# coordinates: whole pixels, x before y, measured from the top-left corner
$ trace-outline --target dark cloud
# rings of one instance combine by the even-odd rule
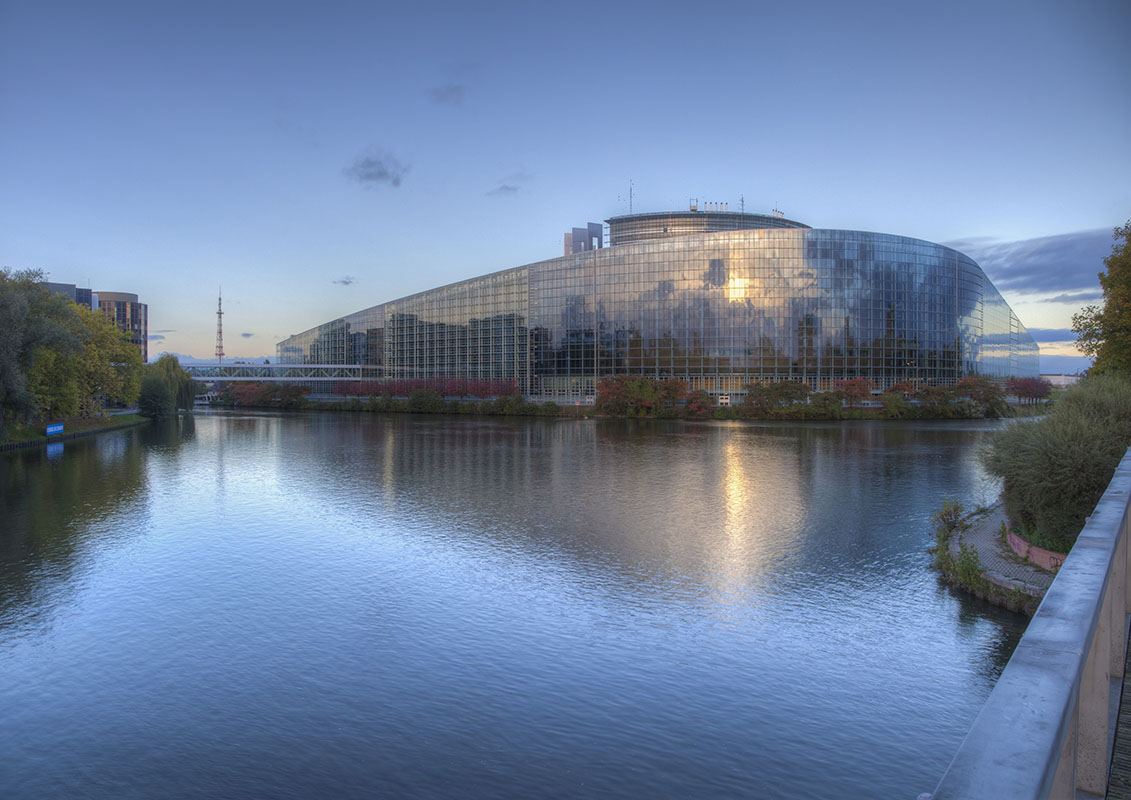
[[[244,332],[240,334],[241,337],[247,339],[247,338],[251,338],[256,334],[248,332]]]
[[[947,245],[967,254],[979,264],[999,290],[1022,294],[1061,293],[1077,290],[1093,290],[1098,285],[1097,274],[1104,269],[1103,260],[1111,252],[1111,230],[1098,229],[1005,243],[985,236],[951,242]]]
[[[1029,328],[1027,330],[1036,342],[1059,342],[1076,341],[1076,333],[1070,329]]]
[[[176,329],[160,329],[152,331],[154,333],[163,334],[165,333],[176,332]]]
[[[147,338],[150,341],[162,341],[166,339],[165,335],[158,333],[153,334],[149,334]]]
[[[430,93],[433,101],[439,104],[451,105],[455,106],[462,105],[465,97],[466,89],[465,85],[452,83],[437,87],[431,88]]]
[[[1102,299],[1102,292],[1098,291],[1092,292],[1084,292],[1072,294],[1060,294],[1050,298],[1044,298],[1038,302],[1050,303],[1081,304],[1097,302]]]
[[[349,286],[354,284],[358,282],[358,279],[355,277],[350,275],[346,275],[341,278],[331,281],[332,283],[344,286]]]
[[[534,176],[524,169],[520,169],[502,178],[498,186],[486,192],[487,196],[507,196],[512,195],[520,191],[521,184],[529,182]]]
[[[357,158],[354,163],[342,170],[344,175],[368,188],[377,184],[386,183],[398,188],[409,170],[409,166],[400,162],[396,157],[386,153],[371,153]]]

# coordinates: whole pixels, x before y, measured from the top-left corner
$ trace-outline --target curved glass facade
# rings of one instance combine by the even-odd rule
[[[800,379],[819,391],[834,388],[837,379],[864,377],[881,389],[901,381],[950,385],[969,372],[997,378],[1038,375],[1038,346],[974,261],[951,248],[907,237],[855,231],[778,227],[653,237],[518,267],[403,298],[335,320],[281,342],[276,350],[281,363],[366,364],[386,378],[514,379],[525,394],[569,399],[593,394],[597,377],[618,374],[678,377],[712,393],[736,393],[749,383]]]

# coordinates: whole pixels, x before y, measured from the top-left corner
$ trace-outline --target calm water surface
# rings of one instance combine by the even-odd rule
[[[364,415],[198,415],[175,424],[68,442],[61,453],[0,453],[0,798],[457,798],[911,798],[934,787],[1017,642],[1023,619],[953,595],[928,570],[929,514],[948,494],[983,502],[997,493],[977,464],[974,449],[996,423],[890,423],[802,424],[476,420]]]

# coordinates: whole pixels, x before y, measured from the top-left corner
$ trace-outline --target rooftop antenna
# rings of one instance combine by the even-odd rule
[[[633,182],[630,178],[629,204],[629,210],[630,216],[633,212]]]
[[[224,356],[222,328],[222,318],[223,314],[222,307],[222,289],[218,288],[217,324],[215,357],[218,365],[221,364]]]
[[[744,213],[744,195],[740,195],[740,213]]]

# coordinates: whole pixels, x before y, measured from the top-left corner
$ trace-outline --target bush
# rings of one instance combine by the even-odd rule
[[[140,415],[155,420],[170,418],[175,412],[173,395],[167,382],[159,376],[150,374],[143,378],[138,399],[138,407]]]
[[[443,398],[437,391],[427,389],[417,389],[409,395],[406,405],[406,410],[415,413],[442,413],[448,409]]]
[[[982,457],[988,472],[1003,479],[1003,498],[1008,515],[1033,544],[1060,552],[1067,552],[1110,481],[1119,462],[1131,443],[1131,380],[1123,376],[1109,374],[1091,377],[1068,393],[1043,419],[1014,425],[994,436]]]

